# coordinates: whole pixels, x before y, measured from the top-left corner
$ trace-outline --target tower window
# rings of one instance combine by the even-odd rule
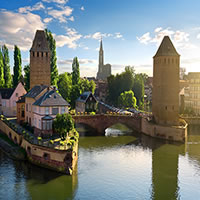
[[[39,52],[37,52],[37,57],[39,57]]]
[[[33,52],[33,58],[35,56],[35,52]]]
[[[170,58],[168,58],[168,64],[170,64]]]
[[[166,62],[166,57],[164,60],[164,65]]]
[[[46,52],[46,57],[48,57],[48,52]]]
[[[167,106],[165,108],[167,111]]]
[[[41,52],[41,56],[43,57],[43,52]]]

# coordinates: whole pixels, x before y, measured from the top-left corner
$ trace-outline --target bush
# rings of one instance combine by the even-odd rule
[[[94,112],[90,112],[89,114],[93,116],[93,115],[97,114]]]

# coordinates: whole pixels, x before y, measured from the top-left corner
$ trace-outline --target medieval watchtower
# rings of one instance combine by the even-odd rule
[[[178,123],[179,113],[179,69],[180,55],[178,54],[169,37],[165,36],[160,45],[156,54],[153,58],[153,90],[152,109],[155,119],[158,124],[176,125]]]
[[[50,50],[49,48],[47,39],[43,30],[37,30],[36,33],[32,46],[30,50],[30,88],[32,88],[36,85],[45,85],[50,86],[51,79],[50,66]]]

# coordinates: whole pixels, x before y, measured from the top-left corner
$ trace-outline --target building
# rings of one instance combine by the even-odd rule
[[[111,65],[109,64],[104,65],[104,52],[103,50],[102,39],[100,43],[99,58],[99,62],[97,75],[97,79],[103,80],[107,80],[107,76],[108,78],[111,74]]]
[[[36,85],[38,86],[34,86],[25,96],[25,122],[27,122],[30,126],[34,126],[33,120],[34,116],[33,110],[33,106],[32,106],[35,101],[39,99],[48,89],[48,86],[44,85]]]
[[[97,110],[97,101],[95,97],[92,93],[93,92],[85,92],[80,95],[80,96],[76,101],[76,112],[96,112]]]
[[[16,116],[17,112],[16,102],[18,101],[19,97],[24,95],[25,93],[26,95],[26,91],[22,83],[20,82],[19,82],[16,88],[6,88],[0,89],[0,113],[6,116]]]
[[[17,106],[17,121],[20,125],[21,124],[25,122],[25,96],[22,96],[18,98],[20,99],[16,102]]]
[[[184,92],[185,102],[185,110],[186,110],[190,113],[197,114],[195,115],[200,115],[200,72],[189,72],[188,75],[188,79],[189,83],[188,87],[185,88],[185,94]]]
[[[96,80],[95,83],[96,83],[95,96],[99,99],[97,100],[105,102],[106,100],[106,98],[108,94],[108,85],[107,81],[100,80]]]
[[[53,131],[52,129],[52,125],[53,121],[57,114],[61,114],[68,113],[70,105],[57,93],[55,87],[54,89],[50,89],[50,87],[41,97],[32,104],[33,108],[33,118],[34,134],[36,135],[47,136],[52,135]]]
[[[153,83],[152,110],[156,123],[163,125],[177,125],[179,117],[179,73],[180,55],[178,54],[169,37],[165,36],[162,41],[160,46],[157,52],[153,58]]]
[[[32,89],[34,86],[39,85],[43,85],[50,86],[51,82],[50,62],[50,51],[45,33],[43,30],[37,30],[36,33],[32,46],[30,50],[30,88]]]

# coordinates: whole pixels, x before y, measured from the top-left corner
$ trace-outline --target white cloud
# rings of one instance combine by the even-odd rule
[[[44,22],[47,23],[51,22],[53,18],[47,18],[43,19]]]
[[[31,48],[32,43],[34,36],[35,33],[37,29],[45,29],[45,25],[42,21],[39,15],[34,14],[30,13],[26,13],[22,14],[23,13],[17,13],[9,11],[4,10],[0,10],[0,28],[1,26],[0,33],[0,45],[6,44],[7,45],[9,49],[13,49],[13,46],[16,45],[22,50],[27,50]]]
[[[93,59],[78,59],[79,63],[80,64],[84,64],[82,65],[87,64],[92,64],[97,63],[97,61]],[[58,59],[58,64],[61,65],[72,65],[73,59],[71,58],[72,59],[61,60],[63,59]]]
[[[68,22],[67,21],[67,17],[68,17],[72,14],[73,8],[69,7],[70,6],[67,6],[63,7],[63,8],[59,10],[53,9],[51,9],[47,11],[49,13],[47,14],[53,17],[53,18],[58,19],[60,23]]]
[[[42,0],[43,2],[50,3],[64,4],[65,4],[69,1],[67,0]]]
[[[68,17],[68,20],[73,21],[74,21],[74,17],[72,15],[69,19]]]
[[[175,45],[176,46],[182,49],[195,48],[195,45],[191,44],[189,41],[189,34],[185,32],[178,30],[173,30],[170,28],[163,29],[162,27],[159,27],[154,30],[154,36],[152,36],[151,37],[150,32],[148,32],[144,34],[140,37],[137,37],[138,41],[141,43],[147,44],[154,43],[157,45],[159,45],[161,42],[164,36],[168,35],[169,36],[170,36]]]
[[[109,34],[105,33],[97,32],[96,33],[87,35],[83,37],[86,39],[90,38],[93,39],[99,40],[104,37],[104,38],[113,36],[113,34],[107,33]]]
[[[83,11],[86,9],[82,6],[80,9]]]
[[[150,34],[149,32],[148,32],[144,34],[140,37],[138,37],[136,38],[140,41],[139,42],[146,44],[148,44],[151,39]]]
[[[56,35],[54,34],[55,39],[56,41],[56,45],[59,47],[64,47],[62,46],[66,45],[70,48],[74,48],[73,49],[77,48],[78,44],[77,46],[77,41],[83,36],[76,31],[76,30],[71,28],[67,28],[67,34],[65,35]]]
[[[123,37],[121,33],[120,32],[116,32],[118,33],[115,33],[115,37],[113,38],[118,39]]]
[[[19,8],[18,11],[20,13],[29,13],[27,12],[38,10],[45,9],[44,4],[43,6],[42,2],[40,2],[36,3],[33,7],[28,6]]]

